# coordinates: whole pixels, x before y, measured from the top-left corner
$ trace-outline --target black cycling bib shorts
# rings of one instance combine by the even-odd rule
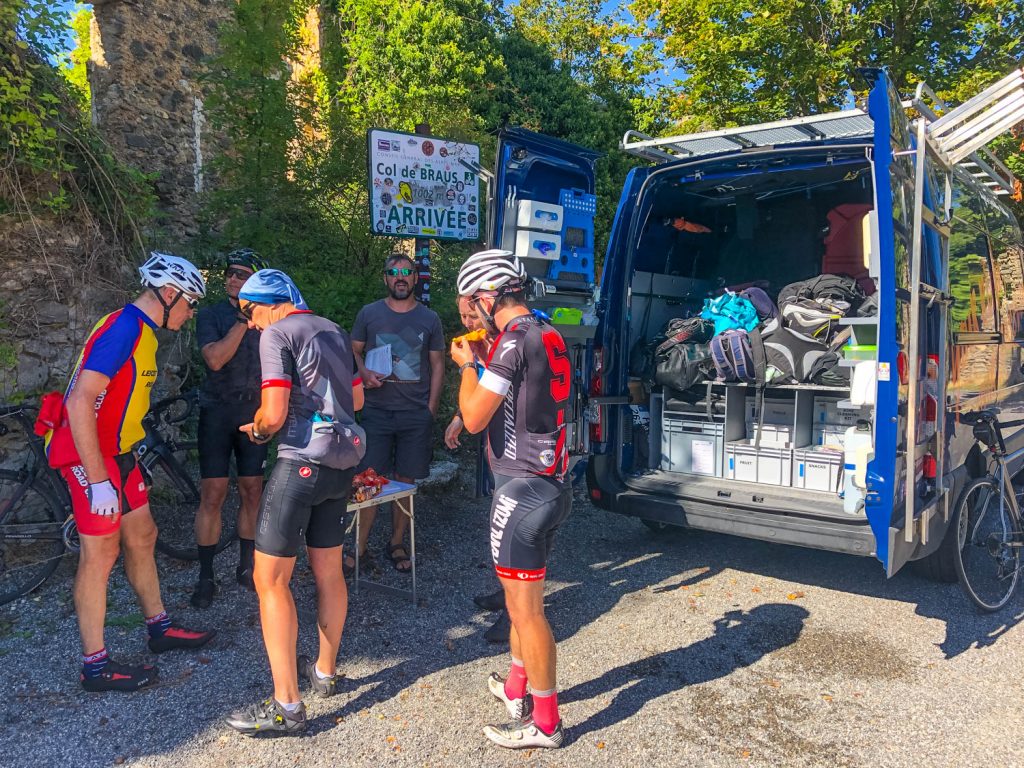
[[[522,581],[537,581],[545,578],[547,561],[556,531],[568,516],[571,506],[571,485],[552,478],[539,476],[523,477],[509,477],[495,473],[495,488],[492,499],[490,541],[493,560],[498,577]]]

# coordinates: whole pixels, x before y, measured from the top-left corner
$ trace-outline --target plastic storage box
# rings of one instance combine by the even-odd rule
[[[523,229],[517,230],[515,252],[519,257],[547,260],[551,261],[559,259],[561,254],[561,236],[557,234]]]
[[[784,486],[789,486],[792,481],[792,451],[787,449],[761,447],[760,450],[741,442],[732,442],[725,445],[725,476],[730,479]]]
[[[820,448],[800,449],[793,452],[793,470],[792,485],[796,488],[837,493],[841,490],[844,454],[840,452],[819,447]]]
[[[816,446],[823,446],[832,448],[841,451],[845,445],[845,438],[846,430],[850,427],[843,425],[815,425],[813,432],[813,444]]]
[[[722,477],[722,450],[724,439],[725,424],[673,419],[666,414],[662,421],[661,434],[661,469],[668,471]]]
[[[764,397],[764,403],[765,413],[762,421],[766,424],[793,424],[796,404],[794,399],[783,399]],[[746,422],[758,421],[757,402],[757,396],[747,396],[744,410]]]
[[[814,426],[834,425],[855,426],[858,420],[871,419],[871,408],[839,408],[840,398],[819,396],[815,396],[814,403]]]
[[[792,424],[779,424],[765,423],[760,426],[760,447],[789,448],[794,448],[794,428]],[[747,422],[746,427],[748,440],[750,445],[755,445],[758,432],[758,422]]]
[[[518,204],[516,221],[517,227],[558,233],[562,232],[564,221],[564,213],[562,205],[530,200],[520,200]]]

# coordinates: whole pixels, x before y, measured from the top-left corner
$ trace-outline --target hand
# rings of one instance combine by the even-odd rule
[[[468,343],[456,339],[452,341],[450,352],[451,357],[454,363],[460,367],[465,364],[474,362],[473,352]]]
[[[460,416],[456,414],[446,429],[444,435],[444,441],[447,448],[453,451],[460,446],[460,442],[459,438],[461,434],[464,425]]]
[[[110,479],[96,483],[90,483],[85,491],[90,504],[90,513],[105,517],[114,517],[120,512],[119,505],[119,496]]]
[[[261,435],[257,437],[256,431],[254,423],[249,423],[239,427],[239,431],[240,431],[248,435],[249,439],[256,444],[263,444],[267,442],[271,439],[272,435]]]
[[[490,340],[488,339],[470,342],[470,346],[476,360],[485,361],[488,359],[490,348]]]
[[[380,375],[366,368],[361,376],[364,388],[368,389],[372,389],[381,387],[383,383]]]

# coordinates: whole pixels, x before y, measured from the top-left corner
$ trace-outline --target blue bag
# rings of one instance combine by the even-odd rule
[[[719,334],[726,330],[738,329],[751,332],[761,321],[753,304],[747,299],[728,290],[720,296],[712,299],[705,299],[704,306],[700,316],[714,324],[714,334]]]

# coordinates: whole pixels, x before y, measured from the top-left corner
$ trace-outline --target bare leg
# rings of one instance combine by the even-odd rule
[[[258,551],[255,555],[254,581],[259,599],[262,630],[274,684],[274,695],[278,702],[293,703],[302,700],[298,688],[296,654],[298,626],[295,606],[289,584],[296,559],[271,556]]]
[[[531,688],[540,691],[554,689],[556,684],[556,648],[552,632],[544,614],[544,580],[529,582],[520,582],[501,578],[506,594],[506,606],[513,628],[510,634],[510,644],[513,655],[522,659]]]
[[[160,588],[154,553],[157,529],[151,515],[149,505],[145,504],[122,517],[121,535],[126,575],[138,598],[145,617],[151,617],[165,610],[160,595]]]
[[[338,651],[347,614],[348,602],[347,588],[342,572],[342,546],[329,548],[320,548],[308,547],[307,552],[317,587],[319,643],[319,655],[317,661],[317,667],[322,674],[334,675],[336,671]]]
[[[220,539],[222,524],[221,510],[228,491],[228,478],[208,478],[200,480],[200,503],[196,514],[195,527],[196,541],[198,546],[209,546],[216,545]]]
[[[238,477],[238,484],[240,499],[240,508],[238,518],[238,534],[240,538],[249,539],[254,539],[255,535],[257,517],[263,489],[263,479],[261,475],[252,477]]]
[[[74,587],[74,600],[84,654],[96,653],[105,647],[104,630],[109,575],[120,552],[120,531],[104,536],[80,535],[81,549]]]
[[[401,572],[407,572],[411,570],[411,564],[408,557],[409,552],[404,543],[405,534],[409,527],[409,518],[405,511],[407,500],[392,501],[392,524],[393,528],[390,543],[393,547],[402,546],[400,552],[404,554],[406,563]],[[395,479],[400,482],[413,485],[415,479],[403,476],[396,475]],[[395,553],[401,558],[402,554]]]

